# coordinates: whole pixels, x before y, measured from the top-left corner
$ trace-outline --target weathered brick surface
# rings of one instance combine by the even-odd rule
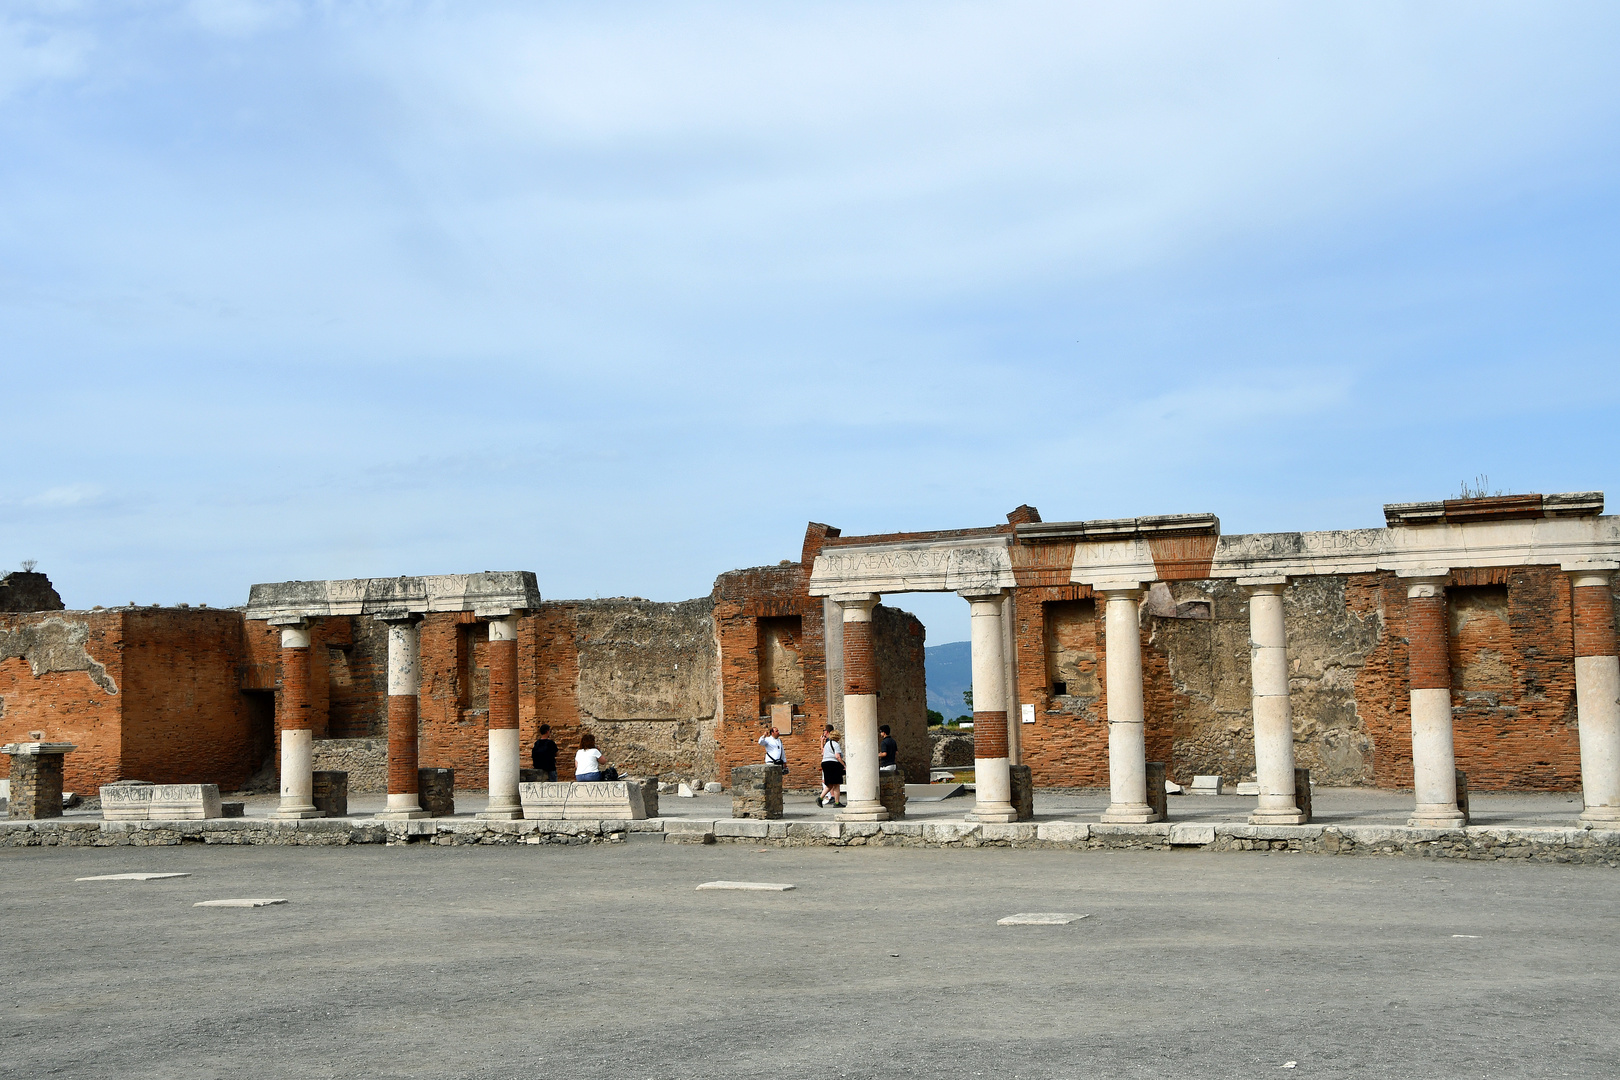
[[[1613,592],[1607,586],[1583,586],[1572,589],[1573,609],[1574,648],[1576,656],[1608,656],[1617,654],[1617,644],[1614,621],[1615,609]]]
[[[1451,662],[1448,641],[1447,599],[1443,596],[1407,597],[1407,620],[1409,689],[1450,689]]]
[[[418,698],[408,695],[390,695],[388,700],[389,735],[388,744],[388,793],[393,794],[408,794],[418,792],[419,763],[419,750],[417,734],[419,710]]]
[[[975,757],[984,759],[1003,758],[1008,755],[1007,714],[1005,710],[974,710],[974,731]]]
[[[882,691],[878,699],[878,718],[880,725],[887,724],[898,745],[897,762],[907,780],[914,783],[927,783],[932,754],[932,743],[928,736],[925,663],[925,627],[911,613],[879,604],[873,611],[873,643]]]
[[[11,779],[8,809],[8,817],[15,820],[30,820],[61,817],[63,812],[62,800],[63,794],[64,754],[20,755],[5,755],[11,762]]]

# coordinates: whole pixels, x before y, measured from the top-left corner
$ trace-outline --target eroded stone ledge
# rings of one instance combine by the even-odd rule
[[[249,845],[347,845],[360,844],[515,845],[622,843],[632,839],[671,843],[742,843],[799,846],[1011,847],[1059,850],[1272,851],[1327,855],[1376,855],[1483,860],[1507,859],[1620,866],[1620,831],[1577,828],[1475,826],[1454,830],[1368,825],[1257,826],[1240,823],[1165,822],[1140,825],[1059,821],[980,824],[962,821],[809,822],[753,819],[524,820],[428,819],[383,822],[364,818],[292,820],[224,819],[181,821],[110,821],[84,820],[0,821],[0,847],[59,846],[170,846],[189,843]]]

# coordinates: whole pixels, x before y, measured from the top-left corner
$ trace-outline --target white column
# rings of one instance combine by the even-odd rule
[[[489,677],[488,715],[488,774],[489,796],[486,810],[477,816],[482,819],[511,820],[523,817],[518,788],[520,772],[517,683],[517,619],[514,614],[503,618],[493,618],[488,621],[487,657]]]
[[[1449,630],[1443,570],[1408,576],[1407,629],[1409,660],[1409,687],[1413,756],[1415,808],[1408,825],[1431,828],[1458,828],[1465,822],[1457,803],[1456,778],[1450,684]]]
[[[1158,818],[1147,802],[1143,678],[1139,633],[1140,582],[1096,585],[1106,598],[1105,635],[1107,714],[1109,737],[1110,804],[1100,819],[1106,823],[1147,823]]]
[[[1260,790],[1257,808],[1249,817],[1250,824],[1303,824],[1307,819],[1296,803],[1295,766],[1283,597],[1287,578],[1240,580],[1240,584],[1248,591],[1250,608],[1253,729],[1257,778]]]
[[[998,592],[986,595],[963,595],[971,604],[971,656],[972,670],[975,762],[975,807],[967,819],[983,822],[1011,822],[1017,820],[1016,808],[1012,805],[1003,631],[1004,597]]]
[[[281,699],[278,703],[278,724],[280,740],[280,804],[271,817],[281,819],[305,819],[322,816],[313,803],[312,763],[313,737],[309,715],[309,650],[311,642],[310,628],[305,621],[280,627],[280,638],[282,677]]]
[[[419,641],[418,628],[414,619],[388,620],[388,792],[385,810],[375,816],[382,819],[398,820],[429,817],[429,813],[420,806],[418,767],[419,685]]]
[[[1617,655],[1610,570],[1582,570],[1571,574],[1575,647],[1574,663],[1584,808],[1580,821],[1612,829],[1620,819],[1620,659]]]
[[[886,821],[890,817],[880,799],[878,716],[879,681],[872,631],[872,612],[879,600],[875,594],[866,597],[840,600],[843,612],[844,680],[844,738],[846,806],[837,816],[838,821]]]

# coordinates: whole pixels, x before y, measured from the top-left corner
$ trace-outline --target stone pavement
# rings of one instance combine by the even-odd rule
[[[1357,1077],[1601,1077],[1620,1059],[1620,1020],[1602,1004],[1620,994],[1612,876],[1578,867],[1239,854],[1098,852],[1074,859],[1039,850],[599,845],[504,851],[478,847],[42,849],[0,851],[0,901],[8,920],[8,1006],[0,1011],[0,1075],[130,1079],[195,1077],[653,1080],[820,1078]],[[996,926],[1022,911],[1089,914],[1068,926]],[[74,882],[81,875],[139,871],[191,873],[168,882]],[[712,879],[794,883],[791,892],[696,891]],[[196,902],[236,897],[287,898],[287,904],[255,909],[194,908]]]

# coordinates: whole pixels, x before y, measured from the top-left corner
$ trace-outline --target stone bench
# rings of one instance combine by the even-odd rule
[[[616,781],[519,783],[519,792],[524,818],[531,820],[642,820],[648,817],[644,794],[646,781],[637,779]],[[656,778],[651,783],[656,792]]]
[[[112,821],[143,820],[202,820],[222,818],[223,811],[217,784],[169,785],[138,784],[115,784],[100,787],[103,820]]]

